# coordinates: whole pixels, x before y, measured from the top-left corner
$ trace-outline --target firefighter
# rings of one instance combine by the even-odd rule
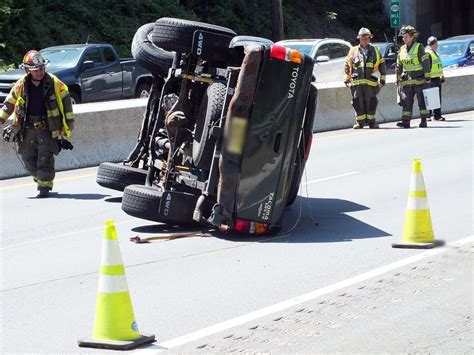
[[[356,121],[353,127],[355,129],[360,129],[367,125],[371,128],[379,128],[378,124],[376,123],[375,114],[378,102],[377,97],[381,87],[385,85],[386,75],[386,66],[383,57],[381,57],[379,49],[369,44],[373,35],[369,29],[362,27],[358,33],[359,45],[352,47],[346,59],[345,67],[344,84],[351,88],[352,104],[355,111]]]
[[[39,51],[31,50],[26,53],[20,66],[26,71],[25,75],[14,84],[0,111],[0,122],[4,123],[8,118],[11,123],[9,136],[12,131],[18,146],[18,151],[26,168],[36,182],[39,193],[37,197],[47,197],[52,188],[55,175],[55,164],[54,155],[58,154],[61,148],[72,149],[72,145],[65,139],[69,137],[74,127],[74,119],[71,101],[67,86],[55,76],[45,72],[47,62]]]
[[[442,67],[442,63],[440,58],[436,51],[438,47],[438,41],[436,37],[430,36],[427,41],[428,47],[426,51],[429,55],[431,66],[430,75],[431,83],[431,87],[439,87],[440,103],[441,101],[441,86],[445,80]],[[434,110],[433,115],[435,120],[445,121],[445,118],[441,116],[441,108],[439,108]],[[430,114],[431,117],[431,111]]]
[[[410,122],[412,118],[414,101],[415,95],[417,98],[421,119],[420,127],[427,128],[427,119],[430,115],[426,107],[422,90],[426,87],[430,85],[430,67],[429,54],[425,52],[423,46],[416,41],[418,33],[413,26],[402,26],[399,34],[403,39],[404,44],[401,48],[397,56],[396,73],[396,82],[397,86],[401,86],[401,95],[403,107],[401,121],[397,123],[397,127],[410,128]]]

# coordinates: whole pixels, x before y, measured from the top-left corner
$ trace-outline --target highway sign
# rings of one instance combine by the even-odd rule
[[[390,23],[392,28],[396,28],[400,27],[400,0],[391,0],[390,7]]]

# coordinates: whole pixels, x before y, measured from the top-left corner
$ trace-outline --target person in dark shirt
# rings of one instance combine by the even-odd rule
[[[26,70],[26,75],[15,83],[0,109],[0,123],[4,123],[7,119],[11,120],[10,130],[15,133],[15,140],[18,145],[18,151],[26,168],[36,182],[39,192],[37,197],[47,197],[52,188],[55,175],[55,162],[54,155],[58,154],[74,128],[74,120],[71,99],[66,85],[53,75],[45,72],[47,62],[39,51],[31,50],[24,57],[21,66]]]

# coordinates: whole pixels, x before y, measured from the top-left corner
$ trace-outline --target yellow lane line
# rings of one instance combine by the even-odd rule
[[[86,174],[69,177],[59,178],[54,180],[56,184],[56,182],[61,182],[65,181],[81,179],[82,178],[91,177],[96,175],[96,173],[93,174]],[[33,183],[17,184],[18,185],[4,186],[0,187],[0,191],[7,190],[15,189],[19,188],[24,187],[36,186],[36,183],[32,182]]]
[[[321,140],[335,138],[350,136],[355,135],[369,134],[382,131],[384,130],[365,130],[367,131],[347,133],[341,134],[331,135],[320,137],[319,138],[316,133],[314,136],[314,139],[317,140]]]

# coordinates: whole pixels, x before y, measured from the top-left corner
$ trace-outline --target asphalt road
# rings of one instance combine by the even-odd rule
[[[472,332],[466,331],[472,324],[472,255],[470,243],[406,264],[403,260],[423,253],[416,250],[393,249],[390,244],[401,237],[413,158],[421,159],[436,239],[452,243],[473,235],[473,150],[474,112],[446,115],[448,122],[431,122],[429,129],[400,130],[388,123],[378,130],[345,130],[316,134],[301,196],[286,214],[284,233],[273,237],[245,238],[233,235],[160,241],[137,245],[128,240],[135,235],[146,237],[168,232],[165,227],[127,216],[120,209],[120,193],[99,187],[95,182],[96,167],[58,173],[54,194],[47,200],[35,199],[35,187],[28,177],[0,181],[2,279],[1,280],[2,353],[100,353],[104,351],[78,348],[75,341],[92,333],[104,221],[112,218],[116,224],[139,331],[156,334],[157,343],[139,353],[153,353],[170,346],[172,352],[229,352],[234,350],[252,353],[325,352],[434,352],[448,348],[464,352],[472,350]],[[303,302],[290,302],[286,308],[270,308],[305,295],[318,295],[319,290],[329,290]],[[446,342],[446,326],[455,330],[457,342]],[[452,270],[467,270],[459,275],[446,272],[442,262],[448,262]],[[283,321],[276,330],[259,333],[258,328],[272,329],[280,316]],[[401,262],[399,278],[391,266]],[[242,339],[229,346],[225,341],[234,337]],[[317,322],[323,328],[318,337],[307,329],[317,332]],[[368,275],[361,289],[359,275]],[[439,304],[450,304],[451,313]],[[385,301],[399,306],[383,307]],[[331,301],[339,294],[350,295]],[[425,285],[426,292],[416,292]]]

